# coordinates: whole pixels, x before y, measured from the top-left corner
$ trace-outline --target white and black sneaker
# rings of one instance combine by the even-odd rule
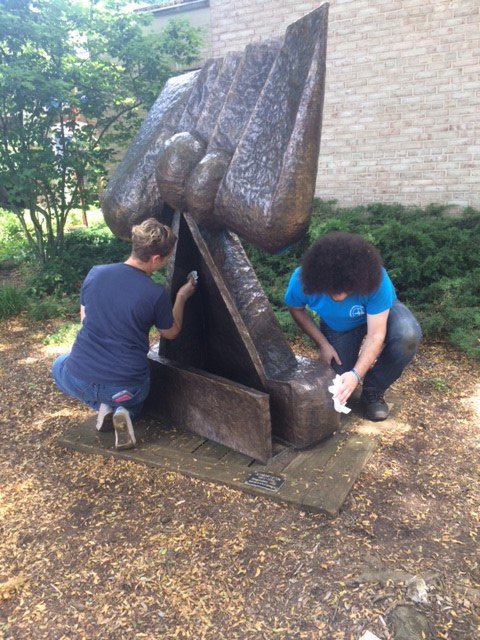
[[[99,409],[96,423],[96,427],[97,431],[102,432],[106,432],[114,430],[113,421],[113,410],[111,406],[102,402]]]
[[[136,441],[132,422],[129,411],[123,407],[119,407],[113,415],[113,424],[115,431],[115,446],[117,450],[127,450],[135,447]]]

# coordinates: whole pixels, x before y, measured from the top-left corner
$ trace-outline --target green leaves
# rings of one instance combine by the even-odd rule
[[[0,0],[0,192],[2,205],[16,212],[20,219],[25,218],[25,209],[35,229],[35,235],[30,238],[41,261],[46,262],[63,251],[63,228],[69,211],[75,207],[85,207],[98,201],[97,182],[107,174],[107,166],[124,147],[138,128],[143,114],[151,105],[175,67],[191,62],[196,58],[200,41],[199,30],[191,27],[184,21],[166,28],[163,34],[153,36],[145,34],[144,27],[148,18],[127,9],[127,0],[87,4],[62,0]]]

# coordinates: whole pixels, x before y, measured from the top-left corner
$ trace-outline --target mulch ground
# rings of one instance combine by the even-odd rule
[[[84,455],[63,449],[57,442],[60,433],[90,416],[89,410],[56,391],[48,373],[57,349],[43,346],[42,339],[57,326],[52,321],[36,324],[17,319],[0,323],[1,382],[0,483],[0,638],[9,639],[220,639],[231,640],[290,639],[357,640],[367,629],[382,639],[393,638],[391,617],[396,608],[405,604],[425,613],[435,629],[436,639],[469,640],[479,637],[480,569],[478,549],[479,499],[478,465],[480,420],[480,367],[443,345],[426,345],[397,386],[405,398],[395,428],[385,430],[380,445],[349,496],[338,519],[308,513],[224,487],[119,460]],[[421,605],[410,600],[406,582],[409,574],[424,578],[428,587],[428,602]]]

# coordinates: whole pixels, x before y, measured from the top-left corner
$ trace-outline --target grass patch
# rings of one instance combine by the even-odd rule
[[[435,390],[439,392],[445,392],[450,391],[451,387],[447,381],[441,378],[428,378],[427,383]]]
[[[56,318],[66,318],[79,316],[79,304],[78,295],[71,295],[69,296],[46,296],[38,300],[33,299],[28,302],[27,309],[27,317],[31,320],[39,321]]]
[[[9,285],[2,285],[0,288],[0,319],[3,319],[17,315],[24,310],[26,303],[26,296],[23,289]]]
[[[73,343],[77,334],[81,327],[81,322],[68,322],[63,324],[53,333],[45,337],[43,344],[47,346],[65,346],[66,348],[70,347]]]

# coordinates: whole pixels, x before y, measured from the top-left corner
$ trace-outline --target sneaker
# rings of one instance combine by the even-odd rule
[[[130,414],[124,407],[119,407],[113,415],[113,423],[115,431],[115,446],[117,450],[125,450],[133,448],[136,444],[136,440]]]
[[[113,410],[111,406],[102,402],[99,409],[97,418],[96,427],[97,431],[102,432],[112,431],[114,429],[113,422]]]
[[[381,421],[386,419],[389,414],[389,409],[387,404],[384,399],[384,393],[382,390],[374,389],[365,389],[364,387],[362,394],[361,399],[365,406],[365,417],[372,421]]]

